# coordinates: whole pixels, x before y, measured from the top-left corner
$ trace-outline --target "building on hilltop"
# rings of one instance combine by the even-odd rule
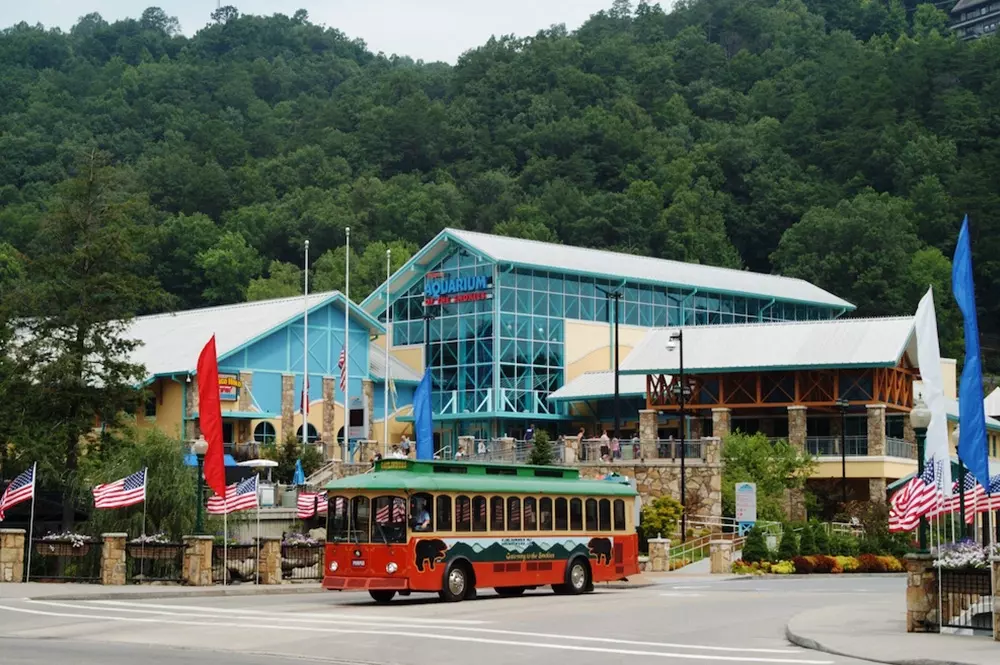
[[[950,11],[951,27],[961,39],[967,40],[995,34],[1000,23],[1000,0],[959,0]]]

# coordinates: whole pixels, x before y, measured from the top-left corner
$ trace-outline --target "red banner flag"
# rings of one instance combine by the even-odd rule
[[[199,394],[199,422],[202,434],[208,443],[208,447],[204,462],[204,474],[206,482],[216,495],[224,497],[226,492],[221,409],[215,336],[213,335],[200,354],[197,367],[197,374]]]

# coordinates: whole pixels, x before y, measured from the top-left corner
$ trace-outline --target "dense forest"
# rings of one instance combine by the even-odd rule
[[[31,280],[53,250],[45,225],[86,165],[101,159],[105,196],[128,221],[132,273],[167,296],[136,301],[140,310],[181,308],[298,293],[303,240],[311,241],[315,289],[337,288],[343,280],[344,226],[352,228],[352,294],[358,300],[381,281],[386,246],[398,264],[445,226],[803,277],[857,304],[859,316],[911,313],[929,282],[936,287],[945,353],[957,353],[961,334],[950,294],[950,258],[963,214],[970,215],[982,330],[993,334],[1000,312],[1000,168],[1000,40],[958,41],[947,29],[947,15],[932,5],[898,0],[681,0],[671,10],[619,0],[572,33],[559,25],[528,38],[500,37],[462,55],[455,66],[370,53],[362,41],[311,23],[305,11],[265,18],[223,7],[191,38],[159,8],[146,9],[139,18],[109,23],[96,14],[84,15],[69,32],[22,24],[0,31],[0,280]]]

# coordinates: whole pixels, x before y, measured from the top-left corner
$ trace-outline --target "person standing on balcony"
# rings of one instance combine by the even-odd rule
[[[525,442],[529,443],[533,442],[534,433],[535,429],[535,424],[530,424],[528,428],[525,432]]]
[[[602,460],[607,461],[610,457],[610,440],[608,434],[606,430],[604,430],[600,439],[600,456]]]

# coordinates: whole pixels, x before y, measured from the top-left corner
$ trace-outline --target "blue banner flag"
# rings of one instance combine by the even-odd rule
[[[413,409],[415,424],[416,446],[416,459],[432,459],[434,454],[433,433],[433,421],[431,401],[431,394],[432,390],[430,369],[428,367],[414,394]]]
[[[959,387],[959,429],[958,457],[984,488],[990,484],[985,417],[979,333],[974,291],[971,250],[968,226],[968,215],[962,225],[953,259],[952,289],[964,320],[965,360]]]
[[[301,464],[301,460],[297,458],[293,476],[292,483],[294,485],[306,485],[306,480],[303,468]]]

